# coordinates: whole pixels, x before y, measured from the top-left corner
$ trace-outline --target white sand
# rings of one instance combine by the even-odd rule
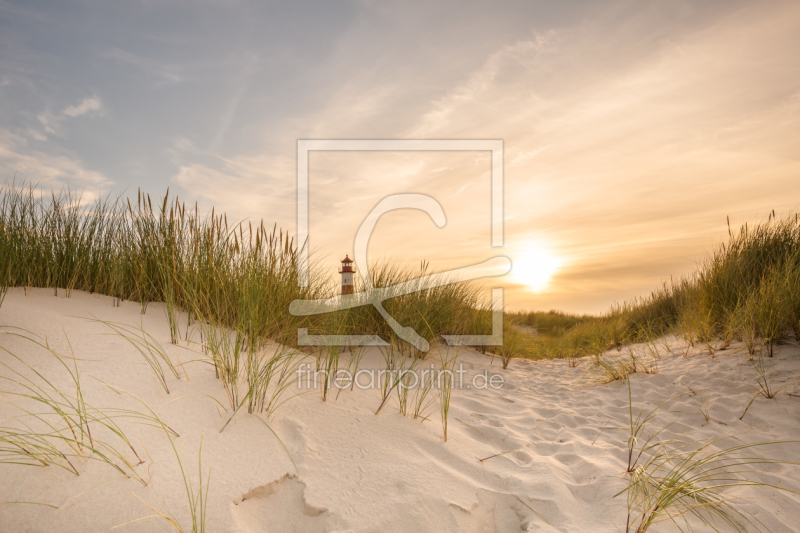
[[[68,354],[65,332],[78,358],[85,399],[94,406],[145,410],[132,396],[115,393],[102,382],[119,387],[141,398],[181,435],[176,441],[193,480],[197,484],[197,452],[203,434],[203,471],[211,470],[207,529],[211,531],[506,532],[523,531],[624,532],[626,513],[625,496],[612,497],[626,486],[626,431],[600,428],[627,425],[627,388],[623,382],[589,386],[597,371],[586,360],[573,370],[563,361],[533,363],[515,360],[504,372],[497,361],[467,349],[459,357],[471,374],[488,370],[505,376],[503,390],[454,390],[447,443],[443,442],[441,425],[435,405],[430,421],[422,423],[400,415],[392,402],[376,417],[379,396],[376,390],[346,391],[322,404],[318,394],[303,395],[286,402],[268,423],[288,449],[288,453],[259,417],[239,412],[222,434],[218,432],[229,416],[210,397],[226,405],[225,391],[208,366],[199,362],[185,364],[190,380],[167,377],[172,394],[165,394],[142,357],[121,338],[106,335],[104,326],[78,318],[93,315],[101,319],[138,324],[141,319],[146,329],[166,344],[170,338],[162,305],[151,305],[143,318],[133,301],[112,308],[111,298],[77,292],[72,298],[54,297],[52,290],[34,290],[29,297],[14,288],[0,308],[0,326],[23,328],[48,339],[55,350]],[[188,531],[192,527],[177,460],[163,431],[124,423],[123,428],[146,463],[136,467],[150,486],[123,477],[106,463],[77,461],[80,477],[56,468],[0,464],[0,502],[41,502],[58,509],[30,504],[0,504],[0,531],[48,531],[81,532],[102,531],[154,513],[133,494],[155,506],[169,509]],[[800,399],[785,393],[800,394],[800,349],[784,344],[768,362],[778,386],[789,383],[775,400],[757,399],[742,422],[738,419],[754,392],[755,374],[745,355],[729,349],[712,360],[706,355],[664,355],[657,375],[636,374],[632,379],[634,403],[652,406],[675,394],[694,390],[676,401],[672,409],[684,411],[664,437],[683,433],[692,439],[735,434],[729,443],[800,439]],[[800,531],[800,495],[748,489],[737,492],[745,507],[771,532]],[[18,337],[0,333],[0,346],[23,358],[59,386],[69,387],[66,372],[49,353]],[[758,478],[800,491],[797,470],[778,464]],[[171,531],[170,525],[162,519],[150,519],[123,526],[119,531]],[[784,459],[800,460],[800,446],[786,443],[774,449]],[[710,397],[710,423],[691,406],[703,396]],[[6,402],[0,408],[5,427],[20,413]],[[187,362],[192,352],[168,345],[170,355]],[[364,366],[378,367],[379,353],[368,351]],[[0,361],[20,369],[7,353],[0,352]],[[480,463],[484,457],[515,450]]]

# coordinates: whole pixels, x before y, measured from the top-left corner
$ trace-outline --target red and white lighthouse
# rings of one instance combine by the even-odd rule
[[[343,295],[354,294],[354,286],[353,275],[355,271],[352,265],[353,261],[346,255],[345,259],[341,260],[342,266],[339,271],[342,280],[341,293]]]

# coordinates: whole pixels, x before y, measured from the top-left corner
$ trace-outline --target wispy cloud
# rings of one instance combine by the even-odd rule
[[[43,127],[45,132],[53,134],[61,134],[61,122],[68,118],[75,118],[88,113],[103,111],[103,103],[99,97],[95,96],[84,98],[81,102],[75,105],[68,106],[61,111],[54,114],[49,111],[44,111],[38,114],[37,118]],[[39,140],[44,140],[40,133],[33,136]]]
[[[86,98],[77,105],[67,107],[62,112],[62,114],[73,118],[82,115],[91,111],[98,111],[102,109],[102,101],[97,97],[92,97],[90,98]]]
[[[48,187],[59,188],[66,185],[76,188],[89,187],[93,188],[110,187],[113,183],[100,173],[85,168],[80,160],[68,154],[54,154],[30,148],[27,140],[23,137],[12,133],[5,129],[0,129],[0,176],[4,180],[15,179],[22,179]]]
[[[192,145],[183,141],[174,148],[175,158],[184,159],[173,178],[174,182],[188,192],[205,210],[215,206],[218,212],[227,212],[230,221],[248,219],[258,222],[263,217],[268,225],[277,221],[284,227],[288,227],[295,211],[294,198],[294,191],[280,186],[280,180],[276,176],[284,176],[292,172],[286,166],[286,159],[269,156],[259,156],[251,157],[239,156],[228,159],[218,157],[208,163],[190,162],[185,159],[196,160],[197,156],[192,157]]]
[[[243,64],[233,86],[234,92],[223,112],[220,126],[211,143],[211,149],[214,151],[218,150],[221,143],[230,126],[235,115],[238,110],[244,96],[250,87],[251,79],[256,71],[258,63],[258,57],[252,53],[247,53],[243,60]]]
[[[511,304],[599,311],[614,300],[636,295],[692,268],[697,259],[722,237],[726,214],[742,222],[770,211],[796,208],[797,177],[800,167],[796,155],[800,140],[800,66],[787,51],[800,47],[800,5],[775,2],[768,11],[752,5],[720,16],[699,27],[660,39],[642,32],[652,27],[642,23],[627,25],[603,47],[597,47],[598,37],[614,30],[603,21],[545,32],[499,47],[458,83],[416,108],[399,105],[400,73],[387,72],[363,86],[348,79],[330,96],[328,106],[308,118],[311,137],[353,137],[380,124],[407,124],[392,136],[403,138],[502,138],[506,147],[506,252],[513,256],[530,247],[546,246],[565,261],[546,294],[527,293],[525,287],[509,285]],[[396,214],[373,240],[375,253],[397,253],[413,260],[439,257],[444,268],[491,252],[485,235],[488,168],[465,155],[461,160],[416,154],[393,157],[321,155],[311,160],[312,195],[319,194],[312,221],[312,244],[325,256],[344,246],[378,196],[403,189],[432,194],[443,202],[449,219],[464,230],[435,231],[424,217]]]
[[[98,182],[102,177],[85,170],[100,167],[129,184],[160,193],[168,180],[184,189],[182,198],[228,211],[229,218],[264,218],[294,229],[297,138],[415,138],[504,139],[506,251],[512,259],[526,249],[542,247],[563,263],[546,292],[535,293],[506,281],[509,305],[601,311],[612,301],[644,292],[672,274],[682,274],[725,233],[725,216],[744,223],[770,211],[798,207],[800,119],[800,6],[794,0],[717,0],[670,3],[613,0],[561,3],[512,1],[502,9],[480,3],[432,2],[408,5],[348,1],[346,10],[324,3],[264,12],[251,5],[207,3],[186,8],[158,3],[127,11],[131,22],[118,27],[120,8],[112,7],[90,18],[80,9],[34,11],[0,38],[16,51],[0,60],[0,117],[16,138],[3,141],[3,169]],[[392,212],[381,219],[369,248],[375,257],[393,254],[413,263],[428,258],[437,269],[461,266],[497,252],[489,247],[489,160],[480,153],[320,153],[310,155],[312,248],[333,261],[350,246],[359,222],[383,195],[399,192],[429,193],[443,204],[449,223],[439,230],[420,212]],[[59,146],[71,120],[82,120],[81,136],[70,140],[70,152]],[[114,106],[113,123],[85,120]],[[87,33],[56,32],[59,17]],[[107,141],[100,150],[93,134]],[[129,161],[139,161],[134,177]]]
[[[154,59],[144,57],[116,48],[110,48],[100,53],[100,57],[111,59],[123,65],[133,67],[143,72],[155,80],[158,85],[179,83],[184,80],[183,69],[180,65],[173,64]]]

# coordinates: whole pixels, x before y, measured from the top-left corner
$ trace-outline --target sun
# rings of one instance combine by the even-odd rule
[[[536,246],[532,246],[519,254],[513,259],[512,266],[512,274],[518,282],[527,286],[530,291],[539,292],[546,289],[552,277],[561,265],[561,261],[546,249]]]

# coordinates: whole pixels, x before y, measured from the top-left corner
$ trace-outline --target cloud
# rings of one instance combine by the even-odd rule
[[[110,187],[113,183],[100,173],[88,169],[76,158],[66,154],[52,154],[30,148],[26,139],[5,129],[0,129],[0,179],[6,180],[13,179],[23,179],[33,183],[38,183],[48,187],[59,188],[65,185],[76,188],[87,187]]]
[[[97,111],[101,110],[103,106],[99,97],[92,97],[90,98],[86,98],[79,104],[75,106],[69,106],[62,111],[62,114],[73,118],[82,115],[91,111]]]
[[[48,111],[45,111],[38,114],[37,118],[43,127],[46,133],[56,134],[56,128],[60,122],[61,119]],[[46,141],[46,136],[42,135],[41,134],[40,141],[42,136]]]
[[[156,80],[158,85],[175,84],[182,82],[185,78],[181,73],[182,69],[180,66],[142,57],[118,48],[110,48],[99,55],[104,58],[112,59],[124,65],[131,66],[140,70]]]
[[[202,157],[203,151],[198,148],[191,139],[184,136],[177,136],[170,141],[169,146],[165,149],[165,153],[173,165],[180,166],[186,164],[187,157],[195,158]]]
[[[29,126],[26,130],[25,134],[28,138],[42,142],[47,141],[47,136],[43,133]]]
[[[286,167],[284,161],[267,156],[248,157],[238,156],[230,159],[218,158],[215,164],[208,163],[188,162],[181,164],[172,181],[187,191],[192,198],[196,198],[203,209],[217,208],[217,213],[226,212],[230,221],[248,219],[258,221],[262,218],[269,223],[278,222],[284,229],[292,225],[295,210],[294,191],[278,185],[275,175],[291,174],[292,170]]]
[[[238,110],[243,98],[249,89],[251,79],[255,73],[258,65],[258,57],[252,53],[246,53],[241,60],[243,64],[236,78],[234,85],[236,87],[235,92],[226,106],[221,118],[221,123],[219,128],[211,143],[211,149],[216,151],[222,142]]]
[[[499,47],[457,83],[417,107],[402,105],[401,75],[389,72],[344,82],[308,123],[315,137],[361,137],[377,125],[398,125],[386,138],[501,138],[506,146],[506,251],[513,256],[540,240],[567,262],[553,281],[551,294],[532,295],[515,289],[511,303],[548,306],[559,298],[569,310],[603,311],[613,300],[653,288],[672,274],[685,274],[702,254],[722,238],[726,213],[744,222],[769,211],[797,209],[797,176],[800,169],[796,154],[800,143],[800,66],[789,52],[800,46],[800,6],[775,2],[768,11],[753,5],[714,16],[697,27],[661,27],[658,19],[613,27],[602,20],[540,33]],[[392,231],[377,230],[374,248],[404,255],[415,261],[439,255],[450,267],[465,257],[479,257],[486,245],[483,178],[485,167],[433,157],[411,155],[407,157],[326,157],[323,167],[311,165],[312,180],[339,191],[315,205],[318,233],[314,241],[324,255],[349,244],[348,232],[375,202],[371,192],[388,194],[400,183],[404,189],[432,194],[446,202],[460,191],[459,202],[444,206],[450,221],[466,224],[473,237],[428,230],[425,220],[398,216],[380,224],[394,224]]]
[[[49,111],[44,111],[38,114],[37,118],[46,133],[57,135],[62,134],[61,123],[68,118],[75,118],[88,113],[95,112],[99,112],[103,110],[103,103],[99,97],[95,96],[84,98],[79,104],[66,107],[60,113],[54,114]],[[40,140],[46,140],[46,136],[39,134],[35,134],[31,137]]]
[[[327,64],[307,77],[320,88],[310,105],[300,97],[277,100],[285,113],[261,117],[249,99],[260,78],[250,79],[246,68],[232,89],[219,121],[209,120],[205,150],[202,131],[176,139],[167,152],[176,169],[172,180],[208,206],[215,205],[235,218],[260,217],[294,228],[295,141],[299,138],[497,138],[505,140],[506,253],[512,256],[538,244],[565,261],[546,294],[533,295],[509,284],[509,304],[600,312],[616,299],[642,293],[674,273],[683,274],[722,236],[726,213],[743,222],[769,210],[796,207],[800,121],[800,65],[790,52],[800,46],[800,12],[795,2],[773,2],[766,8],[745,3],[706,4],[702,14],[677,15],[671,8],[629,11],[624,2],[610,2],[569,23],[513,34],[480,54],[465,53],[464,42],[434,48],[426,36],[416,35],[425,54],[413,55],[415,34],[406,27],[401,44],[380,40],[385,46],[365,46],[362,32],[345,36],[333,49]],[[358,223],[383,194],[410,191],[431,194],[443,203],[449,226],[437,230],[423,215],[392,213],[380,222],[371,245],[376,252],[439,261],[434,267],[457,267],[489,256],[488,161],[477,154],[311,154],[312,246],[323,255],[338,255],[349,246]],[[160,81],[174,83],[182,79],[179,69],[116,50],[105,55],[143,69]]]

